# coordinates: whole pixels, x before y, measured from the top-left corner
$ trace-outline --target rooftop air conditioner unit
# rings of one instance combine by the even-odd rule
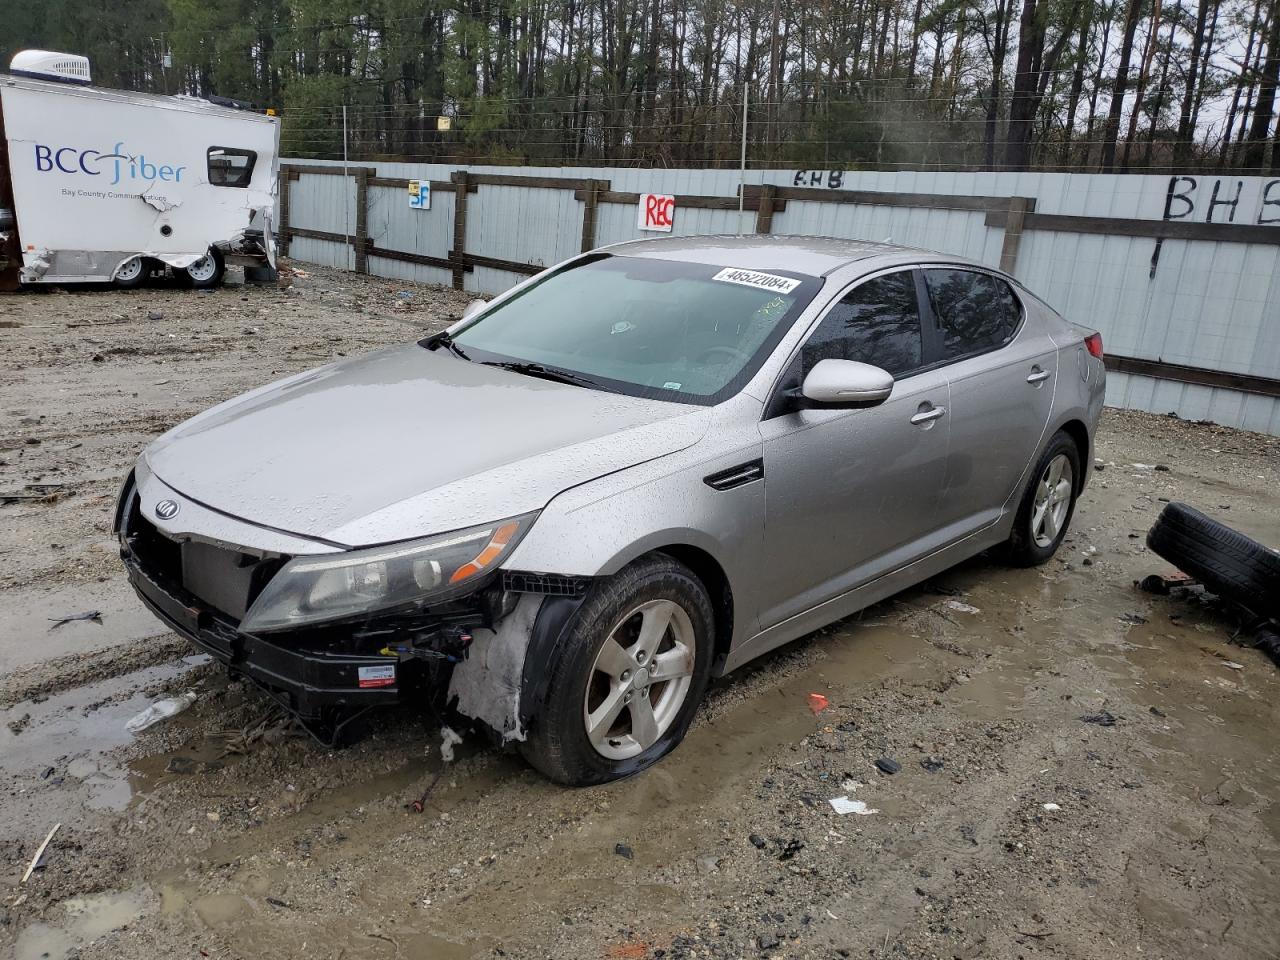
[[[53,81],[86,85],[91,84],[90,63],[88,58],[80,55],[40,50],[27,50],[16,53],[10,64],[10,72],[15,75]]]

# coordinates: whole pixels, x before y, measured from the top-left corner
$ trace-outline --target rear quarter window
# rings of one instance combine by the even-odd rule
[[[207,165],[208,181],[210,185],[223,187],[244,188],[248,186],[251,180],[257,156],[255,151],[227,147],[215,146],[207,150]]]
[[[990,274],[960,269],[926,269],[924,273],[939,331],[942,360],[952,360],[997,349],[1008,343],[1017,331],[1022,315],[1022,305],[1008,283]]]

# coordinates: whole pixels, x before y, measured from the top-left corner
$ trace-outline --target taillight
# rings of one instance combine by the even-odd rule
[[[1089,353],[1094,357],[1101,360],[1104,354],[1102,337],[1100,333],[1095,332],[1085,338],[1084,343]]]

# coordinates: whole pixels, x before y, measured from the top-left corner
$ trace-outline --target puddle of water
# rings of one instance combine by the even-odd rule
[[[0,611],[0,674],[69,654],[79,654],[157,635],[164,628],[138,599],[124,577],[120,575],[102,583],[67,585],[50,590],[36,587],[17,587],[6,591],[4,607]],[[54,619],[65,615],[97,609],[102,613],[102,623],[73,621],[51,630]]]
[[[126,891],[104,893],[85,897],[68,899],[61,904],[66,914],[65,923],[57,926],[39,923],[25,927],[17,939],[15,960],[67,960],[78,952],[81,947],[112,931],[128,925],[140,916],[146,908],[151,897],[144,887]]]
[[[168,664],[163,664],[57,694],[40,703],[24,702],[0,712],[0,772],[37,780],[50,767],[55,768],[50,777],[66,776],[83,782],[89,790],[88,807],[95,809],[122,810],[134,795],[128,769],[108,761],[105,754],[134,740],[124,724],[151,702],[143,691],[157,684],[171,682],[210,660],[206,655],[196,654]],[[17,735],[8,727],[11,722],[25,724]]]

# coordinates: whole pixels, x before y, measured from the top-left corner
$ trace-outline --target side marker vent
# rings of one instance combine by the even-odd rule
[[[709,486],[718,491],[725,491],[763,479],[764,475],[764,465],[762,459],[756,459],[707,476],[703,481]]]

